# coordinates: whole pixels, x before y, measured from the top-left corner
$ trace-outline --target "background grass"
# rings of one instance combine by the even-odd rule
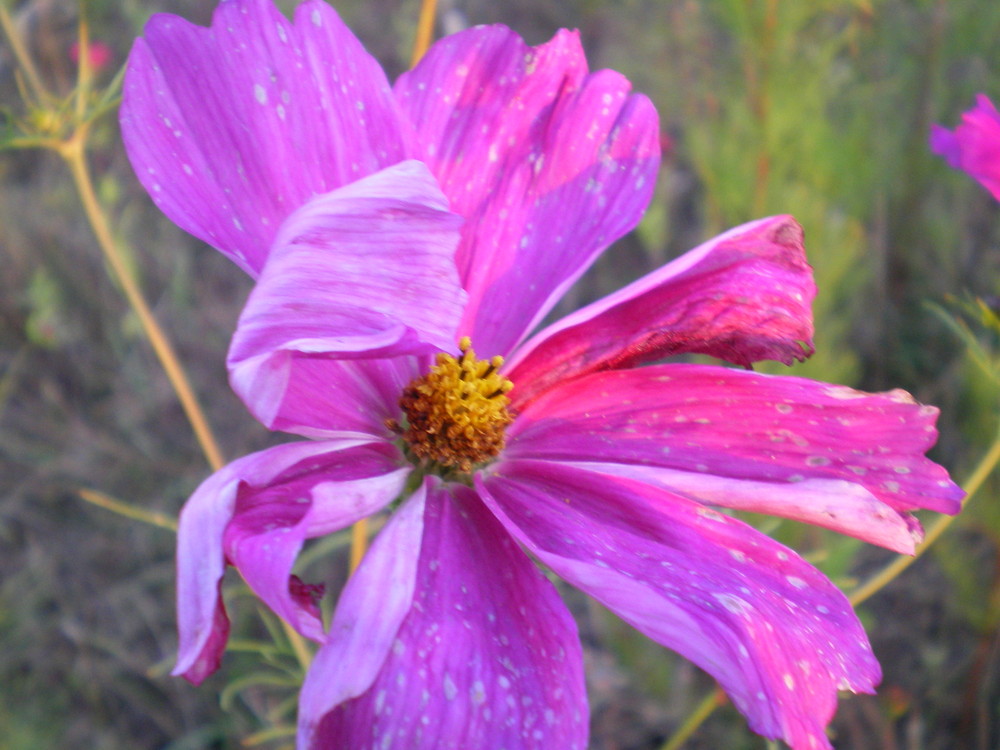
[[[941,440],[933,456],[963,478],[992,441],[998,415],[995,307],[998,303],[1000,210],[986,191],[930,154],[925,143],[930,122],[954,124],[979,90],[1000,98],[1000,4],[969,0],[821,0],[813,3],[772,0],[443,0],[438,30],[503,21],[537,44],[563,26],[579,28],[593,68],[618,68],[657,103],[669,151],[650,213],[639,230],[618,244],[570,294],[560,313],[612,290],[733,224],[771,213],[792,213],[802,222],[818,282],[816,355],[795,373],[876,390],[899,386],[942,408]],[[208,470],[174,396],[101,259],[64,166],[55,154],[11,150],[0,161],[0,748],[226,748],[289,717],[291,689],[278,685],[225,689],[249,677],[294,674],[279,635],[263,672],[258,654],[230,653],[221,673],[197,690],[167,675],[173,651],[173,534],[121,518],[80,501],[77,489],[93,487],[146,509],[173,515]],[[1000,511],[993,479],[932,553],[860,609],[886,676],[878,696],[845,698],[833,725],[837,748],[979,749],[1000,747]],[[93,131],[91,161],[102,199],[158,318],[172,335],[229,458],[280,440],[251,420],[227,386],[223,356],[250,282],[235,266],[175,228],[156,211],[129,171],[112,115]],[[595,748],[656,748],[678,727],[713,683],[691,666],[644,639],[583,597],[567,591],[586,644]],[[54,0],[6,1],[48,85],[67,94],[76,73],[69,52],[76,35],[76,4]],[[344,0],[335,6],[393,76],[408,61],[417,6],[415,0]],[[113,63],[100,79],[108,83],[151,12],[168,11],[207,24],[213,3],[190,0],[94,0],[87,9],[94,37],[113,48]],[[763,520],[766,530],[799,549],[844,586],[882,566],[892,555],[815,529]],[[685,747],[763,748],[734,711],[721,708]],[[0,105],[22,117],[12,56],[0,42]],[[347,566],[340,548],[316,556],[309,573],[337,588]],[[250,599],[239,601],[241,636],[273,640]],[[980,346],[979,363],[967,353],[970,340]]]

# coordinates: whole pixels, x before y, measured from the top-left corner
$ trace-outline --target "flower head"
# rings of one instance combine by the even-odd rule
[[[946,159],[951,167],[963,170],[980,182],[994,197],[1000,200],[1000,114],[987,96],[981,94],[976,97],[976,105],[962,115],[962,122],[952,132],[938,125],[932,125],[930,143],[932,151]]]
[[[907,553],[921,533],[911,509],[957,512],[961,492],[924,453],[934,442],[936,412],[900,392],[865,394],[844,387],[706,365],[650,364],[672,354],[697,352],[744,365],[767,358],[789,363],[811,353],[813,284],[798,225],[789,217],[771,217],[733,229],[647,276],[528,337],[556,300],[607,245],[634,225],[648,202],[658,160],[658,122],[651,105],[613,71],[588,72],[576,34],[565,32],[533,49],[504,27],[480,27],[444,39],[390,90],[377,66],[325,3],[305,2],[289,23],[265,0],[233,0],[220,6],[210,31],[171,17],[156,17],[131,55],[122,125],[137,172],[168,216],[228,254],[257,278],[228,354],[232,385],[263,424],[312,438],[240,458],[204,482],[184,507],[178,541],[180,652],[175,672],[197,682],[217,668],[229,626],[218,588],[226,563],[236,566],[258,596],[301,633],[322,644],[302,686],[299,747],[586,747],[588,715],[579,638],[569,613],[527,552],[653,639],[685,655],[717,678],[756,731],[797,748],[830,747],[824,733],[840,690],[872,691],[880,675],[863,630],[842,593],[803,559],[724,511],[749,509],[814,523]],[[325,629],[312,595],[290,572],[303,543],[387,508],[402,499],[340,596],[330,627]]]

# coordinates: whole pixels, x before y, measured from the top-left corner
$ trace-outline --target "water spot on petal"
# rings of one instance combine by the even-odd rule
[[[486,696],[484,684],[478,680],[473,683],[470,689],[470,696],[472,703],[477,705],[485,702]]]
[[[444,677],[443,688],[445,698],[450,701],[456,697],[458,692],[457,687],[450,674],[446,673]]]

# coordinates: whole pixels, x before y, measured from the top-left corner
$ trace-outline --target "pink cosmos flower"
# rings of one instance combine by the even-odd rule
[[[1000,201],[1000,114],[990,100],[984,94],[978,94],[974,107],[963,114],[962,121],[953,132],[934,124],[931,129],[930,146],[933,152],[945,158],[951,167],[965,171],[977,180],[996,198]]]
[[[868,395],[845,387],[715,366],[652,363],[672,354],[697,352],[742,365],[769,358],[788,363],[811,354],[813,283],[798,225],[788,216],[763,219],[729,231],[621,290],[529,336],[555,302],[606,246],[636,224],[650,197],[658,160],[658,122],[650,104],[613,71],[589,73],[576,35],[567,31],[533,49],[504,27],[476,28],[442,40],[393,87],[332,10],[318,0],[302,3],[290,23],[265,0],[223,2],[208,30],[167,15],[153,18],[131,53],[122,112],[123,133],[135,170],[159,206],[178,224],[220,249],[257,278],[229,352],[230,382],[264,425],[309,437],[241,458],[204,481],[182,511],[178,543],[179,657],[175,672],[197,683],[217,668],[229,628],[219,589],[226,564],[235,566],[258,596],[301,633],[321,644],[301,692],[299,748],[585,748],[589,723],[580,644],[573,620],[535,560],[606,605],[643,633],[689,658],[717,679],[756,731],[801,748],[830,748],[824,729],[836,708],[836,690],[873,691],[880,674],[864,632],[841,591],[800,557],[724,511],[731,509],[765,512],[830,528],[906,553],[922,533],[910,510],[958,511],[961,492],[924,453],[935,441],[935,408],[917,405],[904,391]],[[385,509],[393,512],[341,594],[330,626],[321,622],[314,589],[291,574],[302,544]]]

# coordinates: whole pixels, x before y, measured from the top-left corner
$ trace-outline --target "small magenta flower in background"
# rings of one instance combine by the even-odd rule
[[[1000,201],[1000,114],[987,96],[980,94],[976,97],[976,105],[963,114],[961,123],[952,132],[939,125],[932,125],[930,143],[932,151],[945,158],[951,167],[965,171],[977,180],[996,198]]]
[[[534,49],[503,26],[477,28],[445,38],[393,86],[329,6],[316,0],[300,4],[291,23],[266,0],[232,0],[221,4],[209,30],[170,16],[154,16],[131,53],[122,109],[122,131],[137,174],[161,209],[181,226],[221,250],[257,279],[233,339],[228,361],[232,385],[264,425],[311,438],[240,458],[204,482],[184,507],[178,539],[179,657],[175,672],[197,683],[218,667],[229,625],[218,591],[226,563],[234,565],[259,597],[302,634],[321,643],[299,698],[299,748],[585,748],[589,730],[581,648],[574,622],[532,556],[650,637],[686,656],[717,679],[756,731],[800,749],[831,747],[825,733],[839,690],[871,692],[881,675],[865,635],[842,592],[798,555],[718,508],[764,512],[821,525],[906,553],[922,535],[909,510],[958,511],[962,493],[924,453],[934,444],[936,412],[902,391],[868,395],[845,387],[718,366],[650,363],[681,352],[707,354],[744,366],[766,358],[788,363],[811,354],[813,282],[798,225],[789,216],[763,219],[731,230],[621,290],[529,336],[563,293],[608,245],[635,225],[649,201],[659,160],[659,124],[651,104],[614,71],[589,72],[576,34],[564,31]],[[320,620],[314,589],[291,574],[302,543],[389,508],[393,513],[341,594],[329,629]]]

